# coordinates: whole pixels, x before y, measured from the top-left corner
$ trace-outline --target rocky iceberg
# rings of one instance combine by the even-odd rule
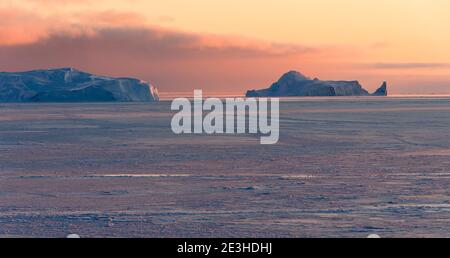
[[[387,96],[387,85],[386,81],[375,93],[371,94],[361,86],[358,81],[323,81],[316,78],[315,79],[311,79],[296,71],[291,71],[286,73],[276,82],[272,84],[269,88],[260,90],[249,90],[246,94],[247,97],[272,97],[317,96]]]
[[[159,100],[158,92],[156,88],[148,83],[134,78],[116,78],[94,75],[71,68],[62,68],[60,69],[38,70],[23,72],[0,72],[0,102],[101,102],[108,101],[131,102],[150,102]]]
[[[375,96],[387,96],[387,83],[385,82],[383,82],[382,86],[377,89],[372,95]]]

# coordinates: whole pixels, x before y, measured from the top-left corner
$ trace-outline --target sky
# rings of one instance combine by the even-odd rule
[[[450,0],[340,0],[317,0],[313,1],[293,0],[167,0],[163,1],[149,0],[0,0],[0,71],[19,71],[48,68],[71,67],[102,75],[136,77],[151,82],[163,92],[191,91],[195,88],[210,92],[244,92],[248,89],[268,87],[284,73],[290,70],[297,70],[309,76],[327,80],[358,80],[371,92],[387,80],[391,94],[450,94]]]

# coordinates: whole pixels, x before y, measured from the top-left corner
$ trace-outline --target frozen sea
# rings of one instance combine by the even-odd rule
[[[259,135],[174,135],[170,128],[171,117],[170,102],[146,103],[0,104],[0,236],[27,237],[64,237],[71,232],[84,237],[365,237],[370,234],[378,234],[384,237],[450,237],[450,97],[356,97],[352,98],[299,98],[282,100],[280,107],[280,139],[277,145],[259,145]]]

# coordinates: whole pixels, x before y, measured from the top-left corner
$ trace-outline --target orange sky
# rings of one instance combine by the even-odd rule
[[[384,80],[389,81],[391,93],[409,93],[413,94],[450,93],[450,1],[446,0],[344,0],[340,1],[328,0],[302,1],[298,0],[232,0],[222,1],[200,0],[168,0],[162,1],[132,0],[0,0],[0,71],[13,71],[52,67],[71,66],[92,72],[115,76],[132,76],[151,81],[163,91],[184,91],[201,88],[207,91],[234,92],[243,92],[247,89],[266,87],[284,72],[290,70],[298,70],[310,76],[325,79],[358,79],[368,90],[374,90]]]

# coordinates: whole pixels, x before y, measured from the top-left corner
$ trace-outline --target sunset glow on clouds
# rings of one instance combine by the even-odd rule
[[[201,0],[195,1],[93,0],[1,0],[0,8],[0,71],[11,71],[70,66],[96,73],[115,76],[132,76],[151,81],[163,91],[188,91],[194,88],[202,88],[207,91],[232,92],[243,92],[247,89],[265,87],[287,70],[298,70],[310,76],[325,79],[358,79],[369,89],[375,89],[384,79],[390,82],[392,93],[450,93],[450,1],[438,0],[358,1],[354,0],[334,1],[330,0],[310,1],[279,0],[275,1],[205,1]]]

